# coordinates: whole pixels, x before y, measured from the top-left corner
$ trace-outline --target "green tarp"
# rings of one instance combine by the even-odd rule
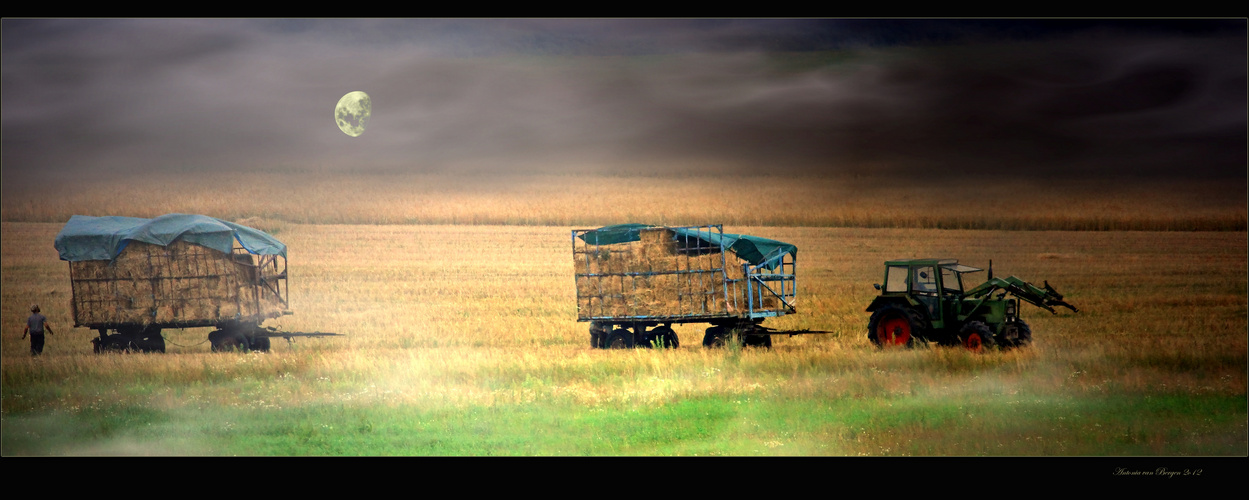
[[[778,262],[774,258],[787,252],[796,258],[796,246],[791,244],[756,236],[724,233],[708,231],[706,227],[676,228],[633,223],[607,226],[582,233],[579,237],[589,245],[606,245],[640,240],[639,229],[663,227],[676,233],[678,239],[687,238],[696,238],[712,246],[722,246],[731,250],[740,258],[756,266],[768,261],[767,269],[774,269]]]
[[[56,237],[54,243],[62,261],[112,260],[121,253],[130,241],[138,241],[162,246],[166,246],[179,239],[228,253],[232,252],[234,240],[251,254],[286,256],[286,246],[266,233],[255,229],[203,215],[169,214],[152,219],[116,216],[100,217],[73,215]]]

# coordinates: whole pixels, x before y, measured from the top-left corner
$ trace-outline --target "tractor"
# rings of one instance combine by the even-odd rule
[[[947,346],[960,346],[976,351],[998,347],[1005,349],[1027,346],[1031,343],[1032,333],[1029,326],[1019,315],[1019,300],[1027,302],[1056,314],[1055,307],[1064,307],[1078,313],[1077,308],[1069,304],[1046,281],[1042,289],[1016,277],[994,278],[991,260],[987,281],[969,290],[964,290],[965,274],[983,271],[978,268],[960,264],[955,259],[907,259],[886,262],[884,285],[873,285],[880,292],[867,309],[871,314],[868,326],[868,339],[879,347],[893,346],[916,347],[932,342]]]

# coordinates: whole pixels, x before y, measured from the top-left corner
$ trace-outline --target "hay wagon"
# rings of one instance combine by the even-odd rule
[[[75,326],[97,330],[100,337],[93,339],[96,351],[113,350],[165,352],[162,329],[175,328],[214,327],[208,338],[214,351],[231,349],[268,351],[271,337],[320,336],[336,334],[283,332],[259,326],[266,320],[290,314],[288,300],[286,246],[275,238],[256,229],[202,215],[169,214],[152,219],[110,216],[106,217],[72,216],[54,241],[61,259],[69,262],[72,296],[70,304]]]
[[[578,322],[590,322],[591,348],[678,347],[680,342],[671,326],[677,323],[709,323],[702,345],[714,348],[734,339],[744,345],[771,347],[771,334],[827,333],[818,330],[778,331],[761,325],[765,319],[795,313],[796,286],[795,263],[797,250],[794,245],[761,237],[724,233],[720,225],[672,227],[637,224],[624,224],[571,232],[575,270]]]

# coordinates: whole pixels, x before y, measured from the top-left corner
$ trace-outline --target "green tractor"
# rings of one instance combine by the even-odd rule
[[[993,277],[991,261],[987,282],[965,291],[963,275],[983,270],[960,264],[955,259],[909,259],[886,261],[885,285],[873,285],[881,292],[866,310],[872,313],[868,327],[868,338],[878,347],[893,346],[913,347],[931,342],[949,346],[960,345],[976,351],[997,346],[1008,348],[1027,346],[1032,340],[1031,328],[1019,317],[1019,300],[1024,301],[1056,314],[1055,307],[1065,307],[1077,313],[1077,308],[1063,301],[1063,297],[1046,282],[1043,289],[1013,276],[1004,279]]]

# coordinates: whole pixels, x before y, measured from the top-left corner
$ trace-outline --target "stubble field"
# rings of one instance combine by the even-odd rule
[[[586,323],[576,323],[569,226],[431,225],[322,225],[255,219],[290,247],[292,315],[265,324],[292,331],[332,331],[346,337],[278,341],[270,354],[210,353],[204,329],[167,330],[168,354],[94,356],[88,330],[70,328],[68,267],[51,246],[60,223],[3,222],[3,455],[608,455],[1243,456],[1246,452],[1246,232],[1032,231],[726,225],[725,231],[753,234],[797,244],[799,314],[765,323],[776,328],[832,330],[831,334],[776,338],[773,350],[702,348],[702,325],[677,325],[682,346],[674,350],[591,351]],[[865,339],[868,305],[888,258],[947,256],[1030,281],[1048,280],[1082,311],[1055,314],[1023,305],[1037,342],[1030,349],[976,354],[957,349],[877,350]],[[32,359],[19,336],[28,305],[39,301],[56,330],[43,357]]]

